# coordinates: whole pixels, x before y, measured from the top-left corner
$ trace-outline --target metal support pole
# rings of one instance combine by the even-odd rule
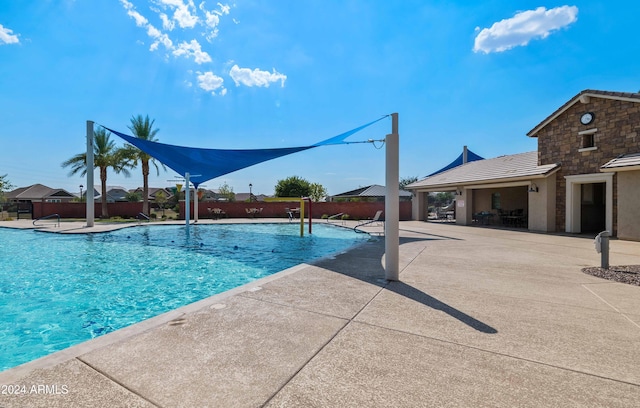
[[[386,136],[385,143],[386,165],[386,176],[385,215],[385,278],[390,281],[395,281],[399,280],[399,145],[398,122],[398,113],[391,114],[392,120],[392,132]]]
[[[86,126],[86,175],[87,179],[86,184],[87,184],[86,197],[86,227],[94,227],[95,212],[94,199],[94,122],[87,119]]]
[[[197,223],[198,221],[198,188],[197,188],[194,183],[194,223]]]
[[[602,238],[601,245],[602,249],[601,256],[601,268],[605,269],[609,269],[609,245],[610,241],[608,232],[604,232],[601,236]]]
[[[301,198],[300,201],[300,236],[302,237],[304,234],[304,215],[305,211],[304,204],[304,199]]]
[[[312,200],[309,196],[308,201],[309,205],[308,208],[309,218],[308,233],[311,234],[312,234]]]
[[[609,269],[609,247],[610,237],[608,231],[603,231],[595,237],[594,243],[597,252],[601,254],[601,268],[605,269]]]
[[[190,173],[186,172],[185,175],[186,182],[185,183],[185,222],[187,227],[189,226],[190,218]]]

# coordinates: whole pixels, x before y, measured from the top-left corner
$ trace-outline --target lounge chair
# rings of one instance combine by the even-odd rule
[[[333,220],[339,219],[341,220],[343,225],[345,224],[345,223],[344,219],[340,218],[340,217],[345,214],[341,212],[342,213],[335,214],[328,217],[327,218],[327,223],[329,223]]]
[[[354,227],[354,231],[359,232],[364,232],[358,230],[358,227],[367,226],[365,225],[374,224],[378,225],[382,224],[382,221],[380,221],[380,216],[381,216],[383,212],[382,210],[378,210],[374,216],[373,219],[365,221],[359,224],[358,224]]]
[[[245,208],[246,213],[252,218],[255,218],[256,215],[261,213],[263,209],[264,208]]]
[[[226,212],[219,208],[207,208],[208,211],[212,219],[218,219],[223,216],[227,217]]]

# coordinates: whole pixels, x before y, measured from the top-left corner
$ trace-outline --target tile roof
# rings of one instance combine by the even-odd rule
[[[504,182],[546,177],[561,166],[557,164],[538,166],[538,155],[536,151],[502,156],[496,158],[474,161],[410,184],[407,189],[443,187],[453,188],[460,185],[479,184],[485,184],[489,182]]]
[[[63,189],[54,189],[41,184],[35,184],[27,187],[18,188],[5,194],[6,199],[19,200],[40,200],[50,196],[69,197],[73,197],[72,194]]]
[[[622,100],[640,103],[640,93],[639,93],[604,91],[587,89],[582,91],[572,98],[551,114],[527,133],[527,136],[532,137],[536,137],[537,132],[538,132],[562,113],[581,100],[581,98],[592,97],[610,99]]]
[[[640,153],[634,153],[632,154],[627,154],[611,160],[602,166],[601,167],[601,171],[617,171],[640,170]]]
[[[381,185],[369,185],[371,186],[362,187],[357,189],[342,193],[333,196],[331,196],[335,198],[344,197],[384,197],[386,194],[386,187]],[[409,191],[400,190],[399,194],[401,198],[404,196],[408,197],[412,195]]]

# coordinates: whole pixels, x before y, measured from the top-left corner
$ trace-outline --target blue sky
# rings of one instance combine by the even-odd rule
[[[220,2],[192,0],[11,0],[0,2],[0,171],[16,187],[39,183],[76,193],[85,179],[72,175],[59,164],[85,149],[85,123],[88,119],[125,133],[133,115],[148,115],[155,120],[159,142],[196,147],[251,149],[310,145],[396,111],[400,117],[400,177],[423,177],[454,160],[465,145],[484,158],[536,150],[536,141],[525,134],[582,89],[634,92],[640,91],[640,43],[637,32],[640,3],[634,0],[554,2],[498,0],[470,1],[285,0]],[[326,186],[330,195],[372,184],[384,184],[384,150],[367,143],[317,148],[247,168],[204,183],[204,187],[214,189],[227,182],[236,192],[247,192],[251,182],[255,194],[273,194],[276,181],[295,175]],[[382,139],[392,128],[387,118],[347,140]],[[143,184],[139,167],[128,179],[110,172],[107,184],[133,188]],[[149,180],[154,187],[174,185],[175,173],[169,170]]]

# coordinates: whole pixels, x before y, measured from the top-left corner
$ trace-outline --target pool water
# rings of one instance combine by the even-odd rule
[[[0,371],[4,370],[182,306],[228,290],[304,262],[308,262],[340,251],[371,238],[366,234],[358,234],[343,228],[314,224],[313,234],[300,237],[300,226],[295,224],[243,224],[229,225],[208,225],[142,226],[98,234],[56,234],[0,228]]]

